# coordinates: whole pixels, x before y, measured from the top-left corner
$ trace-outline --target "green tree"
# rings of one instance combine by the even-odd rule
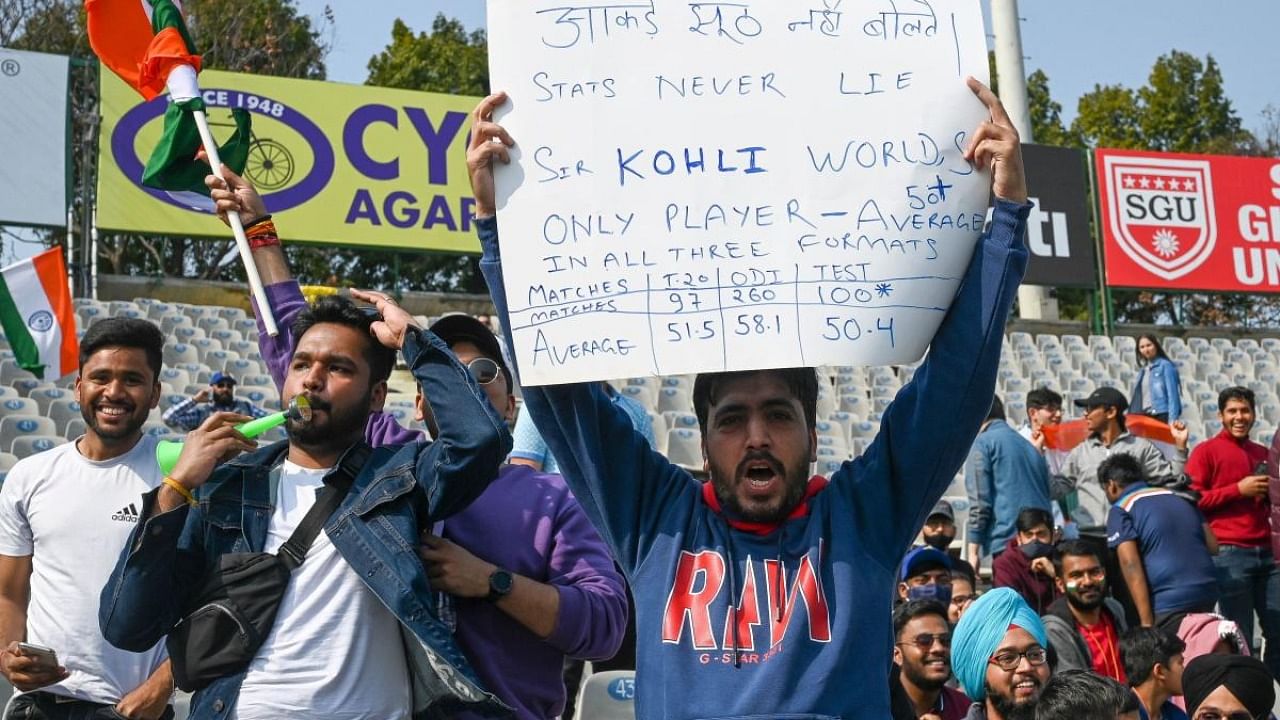
[[[396,19],[392,27],[390,44],[368,62],[369,76],[365,84],[388,87],[405,88],[459,95],[484,96],[489,92],[486,34],[484,30],[468,31],[456,20],[439,13],[433,22],[431,33],[414,33],[402,20]]]
[[[466,31],[460,22],[438,13],[429,32],[414,33],[400,18],[395,21],[391,30],[391,41],[384,50],[370,59],[367,84],[381,86],[460,95],[483,96],[488,94],[487,36],[483,30]],[[347,276],[369,286],[407,290],[428,290],[485,293],[486,287],[478,267],[478,257],[444,253],[410,253],[364,252],[352,263]]]
[[[80,3],[63,0],[0,0],[0,7],[8,8],[0,11],[0,43],[16,49],[64,54],[75,56],[87,56],[90,51],[84,27],[84,12]]]
[[[1256,145],[1249,154],[1264,157],[1280,157],[1280,106],[1269,104],[1261,111],[1262,121],[1261,133],[1256,138]]]
[[[1071,128],[1087,147],[1106,147],[1122,149],[1132,149],[1146,147],[1140,127],[1140,113],[1137,96],[1133,91],[1117,85],[1103,86],[1095,85],[1094,90],[1079,99],[1077,116]]]
[[[1027,89],[1030,118],[1034,142],[1038,144],[1066,147],[1081,147],[1081,139],[1073,132],[1067,129],[1061,118],[1062,105],[1052,98],[1047,74],[1042,70],[1037,69],[1027,79]]]
[[[318,30],[308,16],[300,14],[294,0],[187,0],[184,6],[188,12],[193,39],[203,56],[206,67],[223,70],[292,78],[325,79],[324,58],[329,49]],[[326,7],[326,23],[332,15]]]
[[[1116,85],[1098,86],[1079,100],[1079,111],[1072,128],[1088,146],[1190,153],[1242,154],[1253,147],[1254,137],[1245,129],[1225,93],[1221,70],[1211,55],[1204,61],[1190,54],[1176,50],[1157,59],[1148,78],[1148,84],[1136,90]]]

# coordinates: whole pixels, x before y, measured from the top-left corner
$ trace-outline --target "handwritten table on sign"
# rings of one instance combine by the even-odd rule
[[[522,381],[534,385],[609,378],[792,366],[904,363],[921,357],[954,296],[983,224],[991,179],[965,162],[962,148],[987,113],[963,79],[988,77],[984,33],[978,0],[763,0],[717,3],[664,0],[573,5],[553,0],[487,0],[492,88],[507,91],[511,100],[495,116],[515,139],[511,164],[496,171],[504,278]]]

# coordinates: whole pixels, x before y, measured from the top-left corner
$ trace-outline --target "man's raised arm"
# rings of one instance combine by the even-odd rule
[[[880,432],[867,451],[832,480],[857,483],[865,513],[854,526],[895,558],[905,549],[962,464],[991,405],[1007,317],[1026,268],[1025,223],[1029,210],[1018,135],[998,98],[979,82],[969,77],[968,85],[989,110],[990,119],[980,124],[966,147],[965,157],[977,168],[991,167],[995,208],[989,231],[979,240],[952,304],[935,335],[927,357],[908,384],[902,388],[885,413]]]
[[[635,430],[627,414],[610,401],[600,383],[591,382],[524,388],[524,408],[530,412],[559,466],[560,471],[592,524],[597,528],[628,575],[639,565],[660,525],[658,520],[664,513],[680,506],[676,498],[696,495],[698,487],[692,477],[657,454]],[[477,211],[477,226],[484,253],[481,266],[510,348],[515,347],[503,281],[498,236],[492,162],[509,162],[508,148],[514,144],[508,133],[492,120],[493,111],[507,100],[503,92],[485,98],[474,111],[468,165]]]
[[[205,182],[210,189],[218,216],[226,223],[228,212],[237,212],[249,237],[252,256],[266,291],[265,301],[271,307],[280,331],[274,338],[268,335],[260,318],[258,319],[259,347],[264,361],[278,389],[282,386],[294,345],[289,329],[298,313],[307,305],[296,280],[292,276],[271,216],[267,212],[264,202],[253,186],[224,165],[222,169],[225,180],[215,175],[207,176]]]
[[[418,327],[412,317],[385,293],[352,289],[351,298],[373,304],[381,317],[371,325],[370,331],[382,345],[400,352],[424,395],[429,398],[437,421],[439,435],[432,443],[415,443],[402,449],[402,453],[411,453],[417,482],[426,491],[430,520],[437,520],[460,511],[478,497],[495,477],[511,446],[511,439],[505,423],[472,376],[443,341],[433,333]]]

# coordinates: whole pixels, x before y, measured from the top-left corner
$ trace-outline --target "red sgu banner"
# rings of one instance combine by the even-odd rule
[[[1160,153],[1101,149],[1096,151],[1097,187],[1100,196],[1106,277],[1108,286],[1242,292],[1280,292],[1280,159]]]

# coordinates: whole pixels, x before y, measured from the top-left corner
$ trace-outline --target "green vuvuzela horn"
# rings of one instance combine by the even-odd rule
[[[309,422],[311,418],[311,407],[305,396],[297,395],[291,402],[288,410],[275,413],[236,426],[237,430],[246,437],[252,439],[273,428],[281,425],[291,419]],[[172,472],[178,461],[184,446],[184,442],[174,441],[160,441],[156,448],[156,460],[162,472],[166,475]]]

